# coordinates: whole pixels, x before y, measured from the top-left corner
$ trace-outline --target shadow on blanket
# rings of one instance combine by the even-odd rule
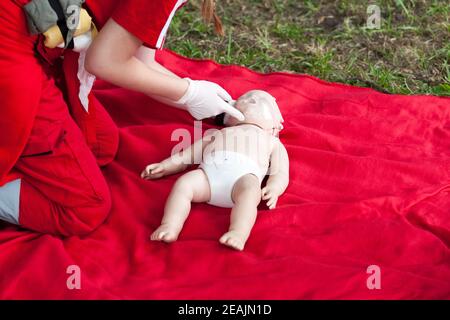
[[[280,136],[289,153],[291,164],[291,183],[276,210],[270,211],[261,204],[258,219],[244,252],[240,253],[221,246],[217,240],[228,226],[229,210],[196,203],[178,241],[171,245],[149,242],[149,234],[160,222],[165,200],[177,176],[155,181],[142,181],[138,175],[146,164],[165,158],[179,141],[171,141],[171,133],[180,127],[193,132],[193,121],[187,113],[163,106],[142,95],[113,87],[99,81],[94,92],[120,127],[120,150],[116,161],[104,170],[112,190],[113,209],[107,222],[88,237],[62,239],[47,235],[41,235],[4,225],[0,232],[0,298],[104,298],[108,299],[133,298],[165,299],[228,298],[297,299],[338,298],[380,299],[450,298],[450,99],[436,97],[385,95],[372,90],[325,82],[309,76],[277,73],[262,75],[237,66],[222,66],[210,61],[194,61],[164,50],[158,54],[158,59],[179,75],[214,81],[222,85],[235,97],[250,89],[265,89],[276,97],[285,119],[285,129]],[[68,290],[66,268],[74,264],[81,268],[81,290]],[[368,290],[369,265],[379,266],[381,271],[381,290]],[[203,122],[203,130],[212,127],[212,122]]]

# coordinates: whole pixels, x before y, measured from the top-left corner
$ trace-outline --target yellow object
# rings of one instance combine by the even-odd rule
[[[98,31],[94,23],[92,21],[91,35],[93,40],[94,39],[95,39],[98,33]]]
[[[52,49],[65,42],[62,34],[58,26],[54,25],[42,34],[46,37],[44,41],[45,46]],[[87,32],[91,30],[92,26],[93,26],[92,19],[88,13],[85,9],[81,9],[80,14],[79,24],[76,30],[75,29],[74,37],[78,36]],[[96,30],[95,25],[93,29]]]

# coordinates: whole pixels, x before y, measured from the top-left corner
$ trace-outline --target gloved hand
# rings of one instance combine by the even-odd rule
[[[233,102],[232,97],[220,86],[216,83],[202,80],[192,80],[189,78],[183,78],[189,81],[189,86],[183,97],[176,101],[176,104],[185,106],[187,110],[195,119],[200,120],[218,115],[222,113],[226,113],[236,118],[241,121],[245,119],[244,115],[230,104]]]

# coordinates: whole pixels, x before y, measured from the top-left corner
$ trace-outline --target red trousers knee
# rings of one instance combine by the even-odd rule
[[[79,128],[71,117],[61,94],[54,84],[52,80],[47,79],[43,85],[43,93],[29,141],[14,169],[22,179],[20,199],[19,222],[24,227],[41,232],[64,235],[81,235],[89,233],[101,224],[107,216],[110,210],[111,202],[109,189],[95,158]]]

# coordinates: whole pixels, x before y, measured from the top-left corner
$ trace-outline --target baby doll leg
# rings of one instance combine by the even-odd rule
[[[167,200],[164,211],[164,215],[160,226],[151,234],[151,240],[168,242],[172,242],[176,240],[191,209],[191,202],[207,202],[210,198],[210,188],[209,183],[205,174],[202,169],[196,169],[181,176],[176,182]]]
[[[257,177],[252,174],[247,174],[239,179],[235,184],[233,188],[232,195],[234,206],[232,209],[230,222],[229,231],[222,236],[219,241],[221,243],[237,250],[243,250],[252,228],[255,222],[257,214],[257,207],[261,199],[261,192],[260,183]]]

